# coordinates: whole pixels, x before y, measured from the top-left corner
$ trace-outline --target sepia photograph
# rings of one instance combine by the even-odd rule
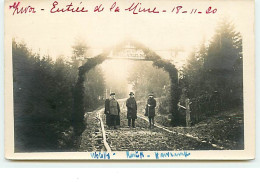
[[[253,159],[255,135],[254,60],[254,1],[231,0],[227,1],[213,1],[201,0],[194,2],[186,1],[88,1],[82,0],[62,1],[19,1],[7,0],[5,4],[5,115],[6,158],[12,159],[163,159]]]

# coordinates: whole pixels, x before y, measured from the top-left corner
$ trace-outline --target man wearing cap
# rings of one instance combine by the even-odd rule
[[[132,123],[132,127],[135,128],[135,119],[137,119],[137,106],[136,101],[134,97],[134,93],[132,92],[130,92],[129,96],[130,96],[127,100],[126,102],[127,112],[128,126],[131,127],[131,123]]]
[[[111,124],[113,124],[115,129],[116,129],[116,125],[119,117],[120,112],[120,108],[118,103],[116,99],[115,98],[115,94],[113,91],[110,95],[111,97],[109,101],[109,111]]]
[[[148,95],[149,97],[147,101],[146,109],[145,111],[145,115],[148,116],[150,125],[150,129],[153,124],[154,127],[154,118],[155,114],[156,100],[155,101],[154,97],[153,93],[152,93]]]

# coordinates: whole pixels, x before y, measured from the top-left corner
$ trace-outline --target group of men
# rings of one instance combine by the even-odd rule
[[[115,93],[113,92],[112,92],[109,99],[106,99],[105,104],[105,110],[104,112],[106,116],[106,124],[110,127],[114,127],[115,130],[119,125],[120,127],[120,107],[115,97]],[[135,121],[137,118],[137,104],[133,92],[129,92],[129,97],[126,101],[127,115],[128,123],[128,127],[130,128],[131,127],[135,128]],[[148,95],[149,97],[146,104],[145,112],[145,116],[147,116],[149,120],[150,126],[149,125],[150,129],[154,125],[154,121],[156,102],[153,93],[152,93]]]

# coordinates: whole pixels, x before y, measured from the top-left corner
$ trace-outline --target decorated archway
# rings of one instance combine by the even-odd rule
[[[164,60],[158,55],[156,53],[145,46],[137,42],[131,41],[125,41],[116,46],[106,50],[101,54],[95,57],[88,59],[85,64],[79,67],[78,78],[77,82],[75,86],[74,95],[74,102],[72,120],[72,125],[76,134],[77,135],[81,134],[85,129],[84,118],[85,111],[84,110],[84,105],[83,101],[84,95],[84,89],[85,73],[86,73],[96,66],[100,64],[104,61],[112,58],[129,59],[129,57],[134,60],[151,61],[153,62],[153,66],[161,68],[169,74],[170,82],[170,102],[169,109],[171,116],[171,125],[177,126],[180,124],[178,110],[178,106],[177,106],[179,99],[180,95],[178,81],[178,71],[174,65],[169,61]],[[132,49],[138,50],[136,54],[131,54],[131,50],[129,55],[125,56],[125,52]]]

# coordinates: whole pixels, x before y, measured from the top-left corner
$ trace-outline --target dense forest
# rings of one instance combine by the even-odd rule
[[[85,60],[85,53],[86,47],[84,44],[80,43],[73,47],[73,54],[72,58],[68,60],[63,56],[59,56],[56,60],[52,60],[49,56],[43,57],[33,53],[22,43],[17,43],[14,39],[12,44],[13,60],[13,75],[14,107],[15,129],[15,144],[17,151],[36,150],[57,150],[72,146],[71,137],[73,132],[71,120],[73,109],[73,95],[78,73],[78,66],[79,58]],[[104,85],[103,76],[99,68],[91,70],[86,76],[84,105],[86,111],[92,110],[99,106],[103,102],[100,99],[104,91]]]
[[[242,38],[240,33],[236,31],[233,24],[225,20],[221,20],[218,25],[215,34],[207,46],[204,41],[198,49],[191,53],[183,72],[183,78],[180,84],[184,97],[190,98],[192,102],[191,107],[192,115],[192,120],[196,122],[200,121],[203,117],[212,115],[224,110],[235,108],[243,109],[243,66],[242,43]]]

